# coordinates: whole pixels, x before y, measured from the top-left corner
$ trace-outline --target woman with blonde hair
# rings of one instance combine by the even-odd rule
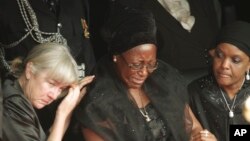
[[[65,46],[54,43],[44,43],[34,47],[23,62],[24,65],[20,65],[20,73],[17,77],[17,79],[9,79],[5,80],[3,87],[3,140],[8,141],[20,140],[21,141],[43,141],[47,140],[54,141],[58,141],[62,140],[64,134],[69,125],[73,109],[79,102],[85,93],[85,86],[93,80],[93,76],[86,77],[80,81],[78,79],[78,72],[76,63],[69,51]],[[61,102],[57,109],[53,125],[52,125],[48,136],[46,136],[40,124],[34,108],[41,109],[48,105],[57,99],[59,97],[64,95],[61,94],[66,94],[65,98]]]

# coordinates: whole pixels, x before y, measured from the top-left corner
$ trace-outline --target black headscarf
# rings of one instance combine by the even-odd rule
[[[144,9],[134,9],[121,4],[117,2],[113,2],[112,8],[109,19],[105,25],[102,33],[104,38],[108,44],[109,46],[109,50],[111,54],[120,54],[136,46],[143,44],[149,43],[157,45],[156,44],[156,26],[154,18],[152,14],[148,11]]]
[[[237,21],[232,23],[228,25],[227,25],[223,28],[222,29],[217,38],[216,45],[220,44],[221,43],[229,43],[235,46],[244,52],[249,56],[250,56],[250,23],[245,22],[241,21]]]

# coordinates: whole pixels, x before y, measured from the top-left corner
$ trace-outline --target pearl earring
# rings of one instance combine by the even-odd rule
[[[117,60],[117,58],[115,57],[113,57],[113,61],[116,62]]]
[[[246,80],[250,80],[249,69],[246,73]]]

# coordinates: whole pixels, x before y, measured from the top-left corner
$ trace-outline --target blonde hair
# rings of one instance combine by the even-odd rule
[[[47,71],[50,78],[55,80],[61,83],[70,84],[78,81],[78,75],[77,64],[67,47],[59,44],[53,43],[43,43],[36,46],[30,51],[28,55],[24,61],[24,65],[25,65],[30,62],[32,62],[32,72],[35,74],[39,74],[39,72]]]

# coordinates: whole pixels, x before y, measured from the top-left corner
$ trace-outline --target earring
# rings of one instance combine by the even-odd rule
[[[113,61],[116,62],[117,60],[117,58],[115,57],[113,57]]]
[[[250,80],[249,70],[247,70],[246,75],[246,80]]]

